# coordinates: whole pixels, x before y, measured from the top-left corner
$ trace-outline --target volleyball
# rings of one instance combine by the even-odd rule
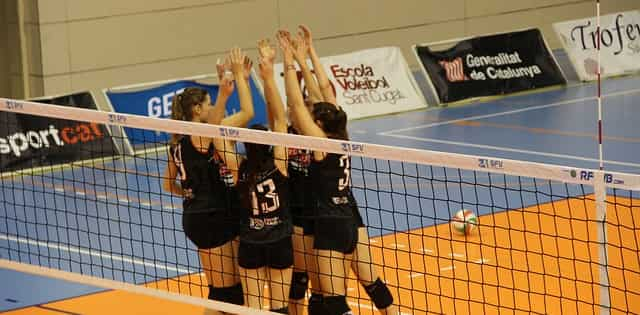
[[[463,210],[458,211],[452,219],[451,224],[452,229],[456,232],[463,235],[468,235],[472,233],[476,228],[478,224],[478,219],[476,215],[471,210],[465,209],[461,209]]]

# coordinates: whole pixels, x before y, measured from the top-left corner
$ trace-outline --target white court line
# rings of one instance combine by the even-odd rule
[[[98,194],[95,196],[99,199],[107,199],[107,196],[102,194]]]
[[[424,273],[411,273],[409,276],[409,278],[414,278],[424,276]]]
[[[84,192],[78,191],[75,192],[77,195],[84,196],[87,194]]]
[[[387,134],[383,136],[413,140],[416,141],[446,144],[493,150],[507,152],[511,152],[542,156],[585,161],[597,163],[600,160],[579,156],[568,155],[525,150],[512,148],[477,144],[463,142],[424,138],[405,135]],[[636,168],[640,167],[640,164],[636,163],[624,162],[605,160],[604,163],[614,165],[628,166]]]
[[[399,248],[405,248],[406,246],[402,244],[395,243],[391,243],[390,245],[389,243],[389,246],[396,249]]]
[[[480,259],[472,262],[475,262],[473,263],[483,264],[491,261],[488,259]]]
[[[64,192],[64,189],[62,188],[54,188],[55,191],[60,192]]]
[[[465,257],[465,255],[456,253],[451,253],[447,255],[450,257],[461,258]]]
[[[454,266],[449,266],[447,267],[440,268],[441,271],[449,271],[457,268]]]
[[[158,264],[125,256],[102,252],[97,250],[89,249],[84,249],[79,247],[63,245],[56,243],[40,241],[26,238],[10,236],[5,234],[0,234],[0,240],[4,240],[31,245],[50,248],[74,253],[87,255],[95,257],[110,259],[114,261],[118,261],[160,269],[182,273],[188,273],[190,274],[195,273],[198,271],[172,267],[165,264]]]
[[[513,114],[517,113],[558,106],[590,100],[594,100],[598,99],[594,96],[562,101],[554,103],[542,105],[526,107],[521,109],[506,111],[497,113],[474,116],[446,121],[427,124],[404,128],[390,130],[383,132],[377,134],[380,135],[385,135],[389,136],[394,133],[419,129],[423,129],[428,128],[445,125],[448,125],[464,121],[469,121],[501,116]],[[617,96],[629,94],[633,94],[640,91],[640,89],[633,89],[631,90],[621,91],[603,95],[601,97]]]
[[[430,254],[434,252],[433,250],[429,249],[422,248],[418,250],[422,251],[422,253],[428,253]]]
[[[369,242],[373,244],[378,243],[378,241],[374,239],[370,239]]]

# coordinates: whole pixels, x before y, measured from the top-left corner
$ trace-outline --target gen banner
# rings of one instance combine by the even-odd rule
[[[49,166],[116,155],[118,152],[106,127],[95,123],[67,120],[5,112],[0,112],[0,173],[33,168]],[[88,91],[75,94],[55,97],[38,98],[34,101],[43,103],[98,110],[93,97]]]
[[[471,38],[459,42],[449,49],[440,51],[432,51],[427,45],[416,45],[414,50],[422,67],[432,84],[440,103],[448,103],[476,97],[499,95],[528,90],[560,84],[567,84],[563,74],[549,50],[540,31],[535,29]]]
[[[640,11],[628,11],[601,16],[600,21],[602,30],[600,43],[601,65],[601,77],[605,77],[628,74],[640,70]],[[597,26],[596,17],[556,23],[552,26],[560,39],[579,77],[583,81],[597,80]]]
[[[114,92],[106,89],[105,93],[115,112],[140,115],[159,118],[169,118],[171,115],[171,110],[172,100],[175,95],[181,93],[186,87],[199,87],[208,91],[214,104],[218,93],[218,85],[204,84],[189,80],[181,80],[155,87],[128,92]],[[165,133],[158,133],[146,130],[129,128],[124,128],[127,136],[132,145],[139,145],[149,143],[157,144],[167,142],[170,137]],[[254,106],[255,115],[252,123],[266,123],[266,119],[265,104],[261,93],[251,78],[250,84]],[[231,114],[239,111],[240,107],[237,91],[234,92],[227,103],[227,114]],[[123,88],[112,88],[114,90]]]
[[[320,60],[330,80],[336,94],[337,103],[345,110],[349,119],[354,119],[417,109],[428,107],[399,48],[395,47],[383,47],[353,52],[348,54],[324,57]],[[275,80],[281,94],[285,96],[283,67],[281,63],[274,66],[275,73],[280,77]],[[305,84],[299,71],[298,78],[304,91]]]

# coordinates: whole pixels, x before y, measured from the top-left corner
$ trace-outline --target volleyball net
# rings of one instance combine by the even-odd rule
[[[163,190],[163,178],[168,159],[166,133],[224,138],[239,143],[258,143],[350,155],[351,159],[351,187],[370,237],[366,244],[373,268],[387,284],[402,314],[528,312],[536,314],[561,313],[640,313],[640,176],[527,162],[299,136],[27,102],[0,98],[0,203],[0,267],[49,276],[92,285],[166,298],[208,308],[241,314],[255,312],[246,308],[206,300],[208,283],[195,246],[187,239],[182,227],[182,200]],[[378,313],[353,270],[347,278],[349,307],[357,314]],[[118,146],[123,140],[119,127],[147,130],[145,141],[153,149],[128,155]],[[465,229],[452,228],[452,217],[465,208],[476,214],[478,224]],[[40,127],[28,129],[26,121],[37,121]]]

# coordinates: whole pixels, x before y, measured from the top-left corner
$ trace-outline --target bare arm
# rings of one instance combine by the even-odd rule
[[[313,44],[312,36],[310,30],[305,25],[299,25],[300,32],[309,47],[309,55],[313,65],[318,85],[324,100],[326,102],[336,105],[336,97],[330,82]]]
[[[324,100],[320,90],[315,78],[312,73],[308,65],[306,60],[309,49],[309,47],[301,36],[299,36],[294,39],[290,42],[293,44],[293,53],[294,57],[298,64],[302,73],[303,77],[308,93],[309,101],[313,104]]]
[[[261,59],[259,65],[260,75],[264,83],[265,95],[267,102],[267,112],[269,119],[270,127],[272,131],[280,133],[287,133],[287,123],[284,110],[284,105],[275,83],[273,65],[275,58],[275,50],[266,39],[259,42],[259,51]],[[274,146],[274,163],[281,173],[287,177],[288,168],[286,150],[285,146]]]
[[[253,118],[254,116],[254,108],[249,84],[248,82],[252,65],[252,61],[242,53],[239,48],[233,48],[231,54],[231,65],[238,92],[240,104],[240,112],[223,119],[223,124],[228,126],[239,127],[246,127]]]
[[[311,115],[305,106],[300,87],[297,81],[296,72],[292,48],[287,38],[280,33],[279,32],[278,37],[283,55],[285,76],[285,86],[287,98],[287,102],[297,129],[303,134],[309,136],[321,137],[326,138],[324,131],[316,125],[311,116]]]
[[[236,152],[234,142],[217,137],[212,139],[217,152],[225,165],[232,174],[233,178],[234,185],[237,183],[240,158]]]
[[[224,118],[226,109],[226,104],[229,98],[234,90],[234,83],[229,73],[226,72],[228,67],[218,61],[216,67],[219,85],[218,93],[213,109],[209,111],[207,122],[211,124],[220,124]]]
[[[176,165],[173,159],[173,155],[171,153],[171,149],[169,149],[168,160],[167,166],[164,173],[163,180],[163,189],[173,195],[183,197],[183,191],[180,184],[176,180],[178,170]]]

